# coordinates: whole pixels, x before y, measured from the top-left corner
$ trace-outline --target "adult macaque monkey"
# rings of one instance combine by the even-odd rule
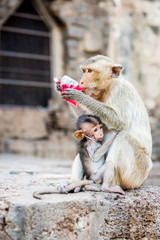
[[[133,189],[139,187],[147,177],[152,166],[151,155],[152,143],[149,120],[145,107],[136,90],[131,83],[127,81],[120,76],[122,66],[115,64],[112,59],[102,55],[98,55],[90,58],[80,66],[83,73],[79,86],[84,88],[83,93],[74,89],[66,89],[62,94],[63,98],[77,101],[77,108],[72,107],[72,110],[77,118],[82,114],[92,114],[98,116],[105,124],[111,133],[107,133],[106,138],[114,131],[120,131],[110,148],[109,152],[107,156],[105,165],[108,172],[112,171],[113,175],[112,183],[119,186],[123,189]],[[72,171],[72,181],[78,181],[82,179],[82,165],[78,154],[74,161]],[[108,190],[110,188],[108,181],[102,186]],[[58,85],[56,89],[60,89]]]

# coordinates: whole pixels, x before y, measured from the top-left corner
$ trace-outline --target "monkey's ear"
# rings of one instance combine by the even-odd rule
[[[84,137],[85,135],[83,131],[81,130],[76,131],[73,135],[77,140],[81,141]]]
[[[119,76],[123,68],[121,65],[118,65],[114,64],[116,65],[111,66],[111,77],[114,78],[120,77]]]

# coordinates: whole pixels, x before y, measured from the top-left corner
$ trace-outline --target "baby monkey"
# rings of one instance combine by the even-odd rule
[[[103,192],[103,181],[105,177],[109,175],[106,171],[105,163],[105,159],[104,155],[106,154],[109,147],[113,141],[117,134],[117,132],[113,133],[111,137],[102,144],[104,136],[104,130],[106,127],[102,121],[97,116],[91,115],[81,115],[77,121],[77,128],[78,130],[74,133],[74,137],[80,141],[79,148],[79,153],[83,168],[83,178],[85,177],[86,179],[73,183],[68,184],[63,186],[57,187],[51,190],[37,191],[33,193],[33,196],[38,199],[41,199],[41,195],[48,194],[64,193],[75,192],[79,192],[82,188],[85,190],[99,191],[102,190]],[[117,186],[113,192],[124,194],[123,190],[118,186]],[[102,183],[102,189],[99,184],[98,186],[92,185],[94,183],[98,183],[98,184]]]
[[[99,117],[92,115],[82,115],[78,118],[77,123],[77,128],[78,130],[74,133],[74,137],[80,140],[79,149],[80,160],[81,160],[83,168],[83,173],[84,177],[89,180],[93,180],[96,183],[102,183],[103,181],[104,176],[105,172],[105,168],[103,166],[105,162],[105,158],[104,155],[106,154],[109,147],[113,141],[117,134],[117,132],[113,133],[111,137],[102,144],[102,143],[104,136],[104,128],[107,128],[106,127]]]

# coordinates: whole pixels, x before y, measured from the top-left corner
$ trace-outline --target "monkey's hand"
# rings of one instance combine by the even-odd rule
[[[56,82],[56,89],[59,93],[60,92],[62,91],[60,83]]]
[[[64,89],[66,90],[62,92],[62,97],[66,100],[75,100],[76,101],[81,99],[81,97],[82,99],[84,94],[82,92],[75,89],[66,88],[68,89]]]
[[[95,162],[100,160],[101,157],[104,156],[104,155],[107,151],[110,145],[111,145],[118,133],[119,132],[115,131],[110,138],[105,141],[101,147],[97,149],[92,158],[92,161],[96,161]]]

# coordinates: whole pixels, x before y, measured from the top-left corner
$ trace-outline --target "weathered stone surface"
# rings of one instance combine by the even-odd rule
[[[6,225],[5,230],[12,239],[16,239],[18,237],[21,239],[29,239],[33,238],[42,239],[87,239],[115,239],[119,238],[128,239],[141,239],[144,237],[156,239],[160,237],[159,222],[159,203],[158,199],[159,195],[159,189],[155,188],[143,188],[137,191],[128,192],[125,197],[117,197],[112,195],[99,193],[97,194],[87,193],[83,193],[65,196],[64,196],[62,200],[62,196],[51,197],[50,200],[40,203],[35,203],[27,206],[19,204],[11,204],[6,219]],[[151,197],[153,201],[149,201]]]
[[[145,181],[143,184],[144,185],[150,185],[159,186],[160,188],[160,163],[158,160],[157,162],[153,162],[153,167],[149,174],[149,176]]]
[[[84,51],[93,53],[97,52],[101,52],[101,50],[103,47],[103,38],[101,29],[93,28],[92,28],[85,34],[84,39]]]
[[[101,193],[88,192],[64,195],[60,194],[50,195],[44,195],[41,200],[34,199],[32,195],[35,190],[50,189],[59,183],[64,183],[64,180],[53,180],[56,173],[63,175],[70,174],[72,161],[41,159],[30,157],[22,157],[7,155],[0,155],[0,239],[5,240],[28,240],[32,239],[43,240],[91,240],[126,239],[149,240],[158,240],[160,236],[160,187],[147,186],[141,187],[137,190],[127,191],[125,197],[117,194]]]
[[[78,54],[78,49],[77,48],[73,48],[69,51],[68,55],[71,59],[76,58],[77,58]]]
[[[68,36],[71,37],[81,39],[84,35],[84,31],[85,33],[84,28],[81,27],[76,25],[72,25],[74,26],[70,26],[68,29]]]
[[[48,135],[45,124],[45,119],[47,116],[47,111],[42,109],[22,108],[15,107],[13,108],[0,108],[0,136],[3,137],[17,138],[28,139],[38,139],[47,137]]]
[[[145,237],[148,239],[159,239],[160,235],[160,204],[159,200],[160,196],[160,189],[157,187],[143,187],[138,190],[128,191],[125,196],[121,196],[112,194],[100,193],[82,193],[65,195],[45,196],[42,201],[32,199],[32,191],[23,192],[27,198],[27,201],[20,201],[20,199],[14,198],[10,203],[7,199],[7,202],[10,206],[6,217],[5,218],[5,226],[1,232],[12,239],[20,239],[24,240],[35,239],[54,240],[52,239],[67,240],[74,239],[79,240],[84,239],[88,240],[93,239],[141,239]]]
[[[153,150],[152,157],[153,161],[160,161],[160,124],[158,123],[154,125],[152,125],[152,129],[153,145]]]
[[[66,130],[75,130],[76,122],[76,121],[71,113],[69,108],[69,104],[64,100],[61,97],[57,92],[57,97],[59,100],[59,102],[55,103],[54,101],[50,101],[50,104],[47,113],[48,115],[46,119],[46,123],[48,130],[49,131],[55,129],[68,131]],[[72,63],[73,65],[73,62]]]
[[[78,48],[79,44],[79,42],[75,39],[70,39],[66,41],[67,46],[73,48]]]
[[[73,138],[72,133],[65,134],[63,131],[54,131],[47,140],[37,140],[33,141],[17,139],[8,139],[0,138],[0,152],[12,153],[16,154],[31,155],[48,158],[48,157],[55,158],[69,158],[73,159],[76,155],[77,150],[77,146]]]
[[[148,109],[153,109],[155,106],[157,101],[160,102],[157,98],[160,94],[159,81],[160,83],[160,54],[159,56],[160,46],[159,38],[160,32],[160,18],[159,20],[160,8],[159,9],[160,1],[135,0],[128,1],[126,0],[116,1],[114,2],[121,3],[116,6],[111,5],[111,1],[107,1],[104,6],[105,9],[110,9],[108,12],[111,25],[110,26],[109,42],[108,51],[109,55],[118,62],[124,66],[124,73],[128,80],[132,81],[140,93]]]

